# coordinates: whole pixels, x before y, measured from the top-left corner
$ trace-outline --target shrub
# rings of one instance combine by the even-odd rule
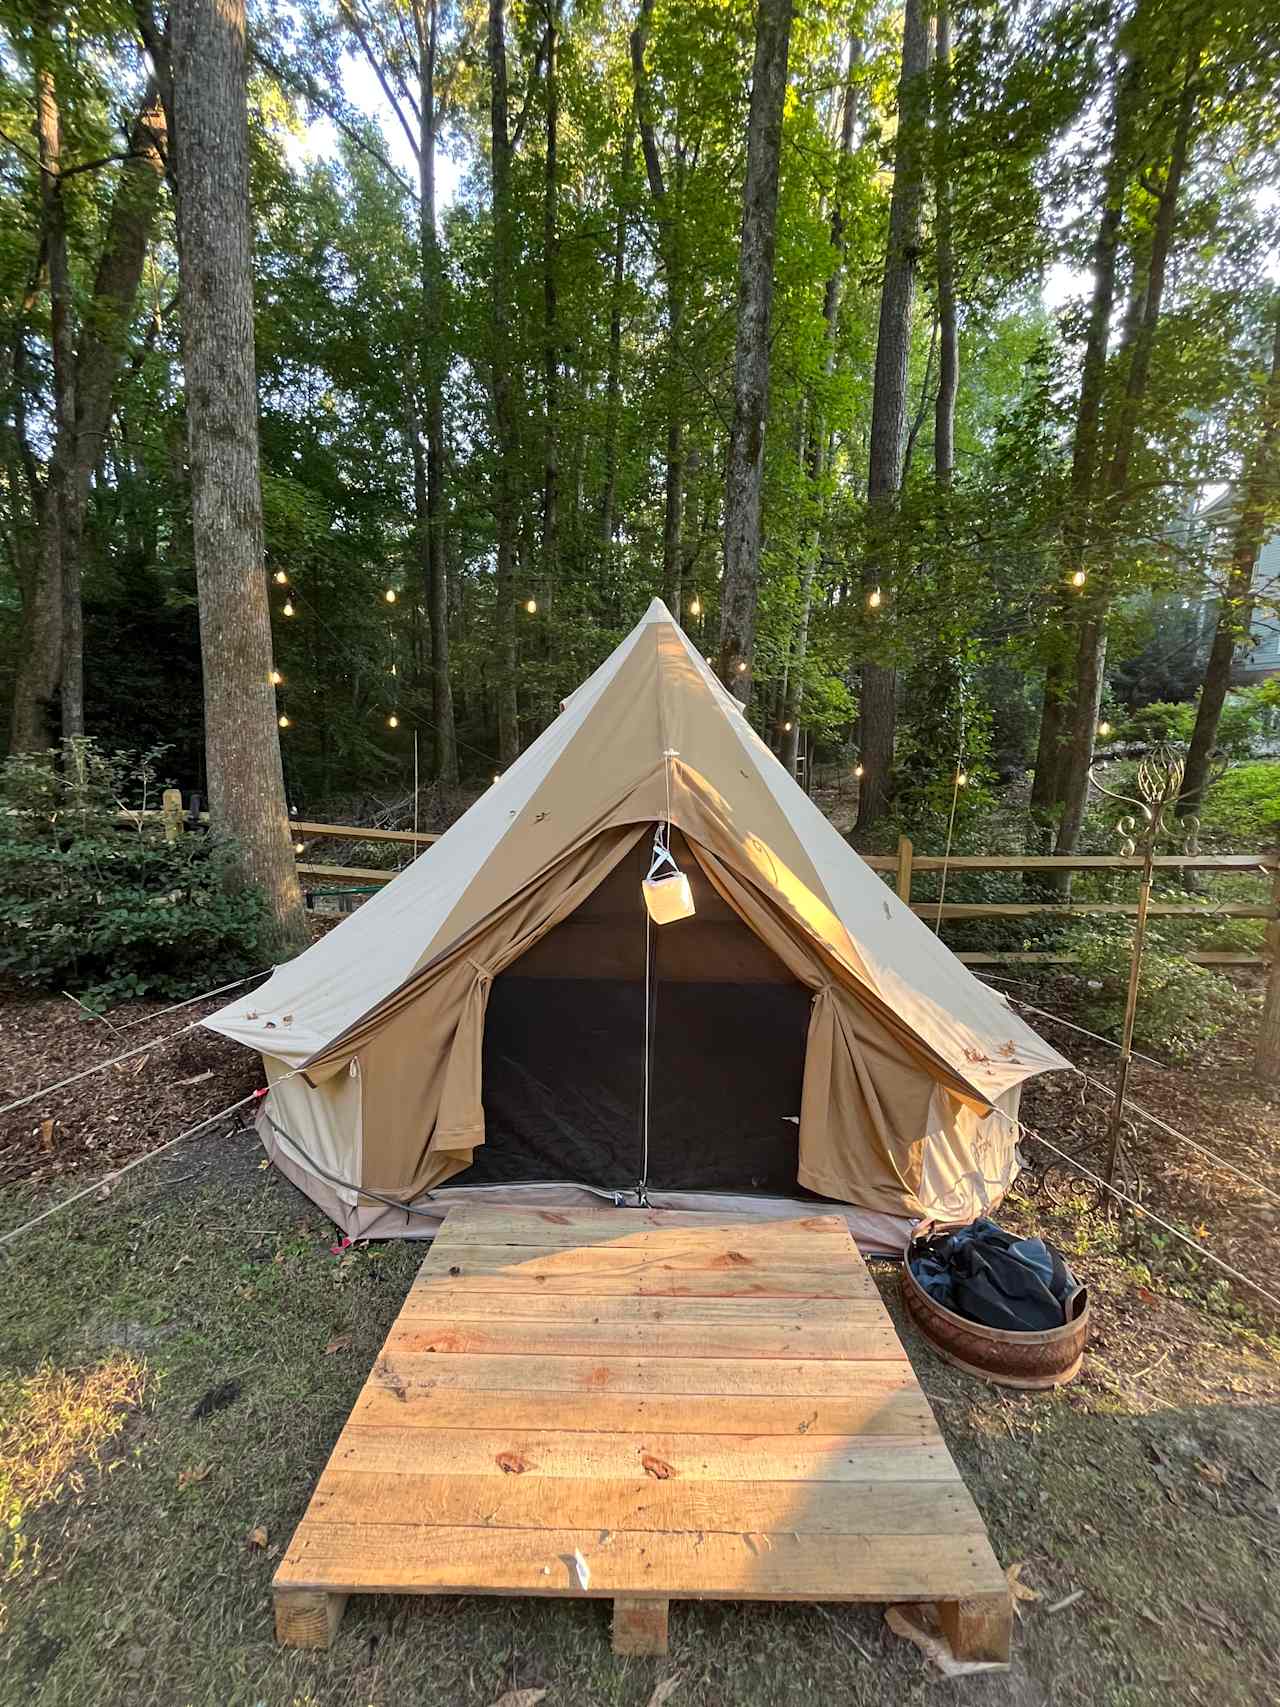
[[[1159,927],[1149,927],[1139,984],[1134,1040],[1137,1047],[1184,1063],[1225,1028],[1246,1018],[1251,1012],[1250,1000],[1225,978],[1192,963],[1173,951]],[[1076,959],[1075,971],[1083,981],[1080,1005],[1081,1021],[1105,1036],[1120,1040],[1130,965],[1132,936],[1130,928],[1096,920],[1073,931],[1069,946]]]
[[[1259,761],[1232,767],[1208,790],[1200,814],[1204,838],[1231,844],[1241,851],[1250,852],[1274,845],[1280,838],[1280,762]]]
[[[209,837],[186,834],[171,843],[149,825],[120,826],[119,813],[155,803],[157,753],[101,755],[89,742],[69,743],[60,765],[55,754],[10,756],[0,767],[0,973],[36,988],[73,991],[94,1007],[145,995],[179,998],[257,968],[265,963],[268,917],[262,896],[236,879],[229,845]]]

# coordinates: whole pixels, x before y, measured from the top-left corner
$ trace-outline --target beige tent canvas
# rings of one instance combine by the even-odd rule
[[[432,848],[322,940],[204,1023],[262,1053],[269,1087],[257,1124],[274,1161],[352,1236],[430,1234],[451,1202],[482,1193],[486,1201],[559,1206],[604,1201],[794,1215],[796,1197],[840,1203],[864,1245],[899,1248],[916,1220],[967,1221],[998,1203],[1015,1174],[1019,1087],[1030,1075],[1070,1065],[960,962],[846,843],[770,751],[660,601],[562,708],[552,725]],[[655,925],[642,896],[656,832],[690,885],[691,915]]]

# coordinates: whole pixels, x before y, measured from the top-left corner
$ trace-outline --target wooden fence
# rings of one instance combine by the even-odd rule
[[[1023,902],[955,902],[912,899],[916,875],[946,873],[1085,872],[1138,873],[1143,863],[1140,856],[991,854],[941,856],[916,854],[912,841],[903,835],[894,854],[862,856],[871,869],[891,875],[897,894],[916,914],[932,922],[986,918],[1137,916],[1137,903],[1075,899],[1033,899]],[[1269,875],[1271,887],[1268,901],[1211,903],[1152,901],[1147,909],[1150,916],[1269,921],[1264,955],[1208,950],[1189,951],[1187,958],[1198,964],[1221,967],[1262,967],[1274,961],[1280,941],[1280,854],[1270,853],[1157,855],[1154,864],[1158,871]],[[329,839],[410,846],[414,855],[439,839],[439,834],[293,819],[290,824],[296,840]],[[398,873],[392,869],[331,864],[299,858],[297,869],[308,890],[325,878],[343,886],[386,884]],[[1073,957],[1063,950],[1015,952],[959,952],[958,957],[969,965],[1068,964]],[[168,790],[159,813],[124,814],[126,821],[136,822],[140,817],[162,819],[168,836],[174,839],[187,823],[179,790]]]

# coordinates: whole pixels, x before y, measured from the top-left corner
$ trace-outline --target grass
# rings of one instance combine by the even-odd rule
[[[1011,1673],[948,1684],[886,1631],[879,1608],[676,1604],[669,1661],[615,1660],[609,1648],[607,1603],[505,1599],[354,1599],[330,1653],[283,1652],[273,1642],[269,1585],[274,1568],[423,1254],[408,1242],[332,1255],[333,1229],[239,1137],[194,1142],[24,1237],[5,1268],[0,1304],[0,1385],[10,1507],[21,1506],[22,1551],[7,1585],[0,1643],[0,1702],[55,1707],[385,1707],[409,1701],[488,1707],[513,1687],[547,1687],[546,1707],[645,1707],[659,1680],[679,1675],[671,1707],[779,1707],[890,1702],[1128,1707],[1185,1702],[1224,1707],[1273,1700],[1280,1649],[1280,1369],[1258,1330],[1176,1297],[1079,1206],[1014,1214],[1058,1217],[1092,1285],[1100,1329],[1083,1379],[1057,1395],[1031,1397],[991,1390],[941,1365],[904,1326],[903,1336],[1001,1556],[1041,1598],[1023,1603]],[[11,1191],[0,1216],[16,1224],[32,1202]],[[901,1326],[894,1271],[877,1274]],[[1082,1598],[1057,1612],[1048,1609],[1080,1587]]]

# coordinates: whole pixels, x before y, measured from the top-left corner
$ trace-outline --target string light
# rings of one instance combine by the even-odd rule
[[[394,677],[398,675],[397,665],[393,662],[389,668],[389,673]]]
[[[1073,587],[1078,589],[1084,586],[1087,578],[1086,573],[1083,569],[1077,569],[1070,578],[1070,582]]]
[[[531,597],[525,603],[524,607],[527,613],[532,615],[537,613],[537,600]]]
[[[293,617],[295,614],[295,609],[290,599],[286,600],[282,608],[282,614],[286,617]]]
[[[398,714],[393,713],[388,716],[387,721],[389,727],[393,729],[397,728],[399,724]]]
[[[737,665],[737,673],[742,674],[746,672],[747,668],[747,664],[745,660],[740,660]]]
[[[284,680],[282,673],[277,669],[273,668],[269,674],[269,680],[273,686],[281,686]]]
[[[279,569],[275,572],[274,579],[277,585],[284,586],[288,584],[288,577],[286,571]]]
[[[882,595],[880,587],[875,587],[868,596],[868,605],[870,609],[875,610],[880,609],[882,602]]]
[[[705,659],[706,663],[710,666],[714,663],[711,655],[705,655]]]
[[[790,732],[793,727],[792,720],[786,720],[783,725],[784,732]]]
[[[304,851],[304,844],[300,841],[295,841],[294,846],[295,855],[301,855]]]
[[[967,773],[963,770],[959,770],[956,775],[956,783],[957,787],[966,787],[969,779]]]
[[[278,728],[285,729],[290,726],[290,719],[283,711],[278,718]]]
[[[495,773],[492,778],[493,784],[497,784],[500,779],[499,773]]]
[[[855,777],[860,779],[863,775],[864,770],[863,763],[859,762],[855,765],[853,773]]]
[[[695,618],[700,616],[702,608],[699,598],[695,595],[691,602],[689,607],[690,615]]]
[[[1112,727],[1110,723],[1104,720],[1098,724],[1098,735],[1104,738],[1108,737],[1112,731]]]

